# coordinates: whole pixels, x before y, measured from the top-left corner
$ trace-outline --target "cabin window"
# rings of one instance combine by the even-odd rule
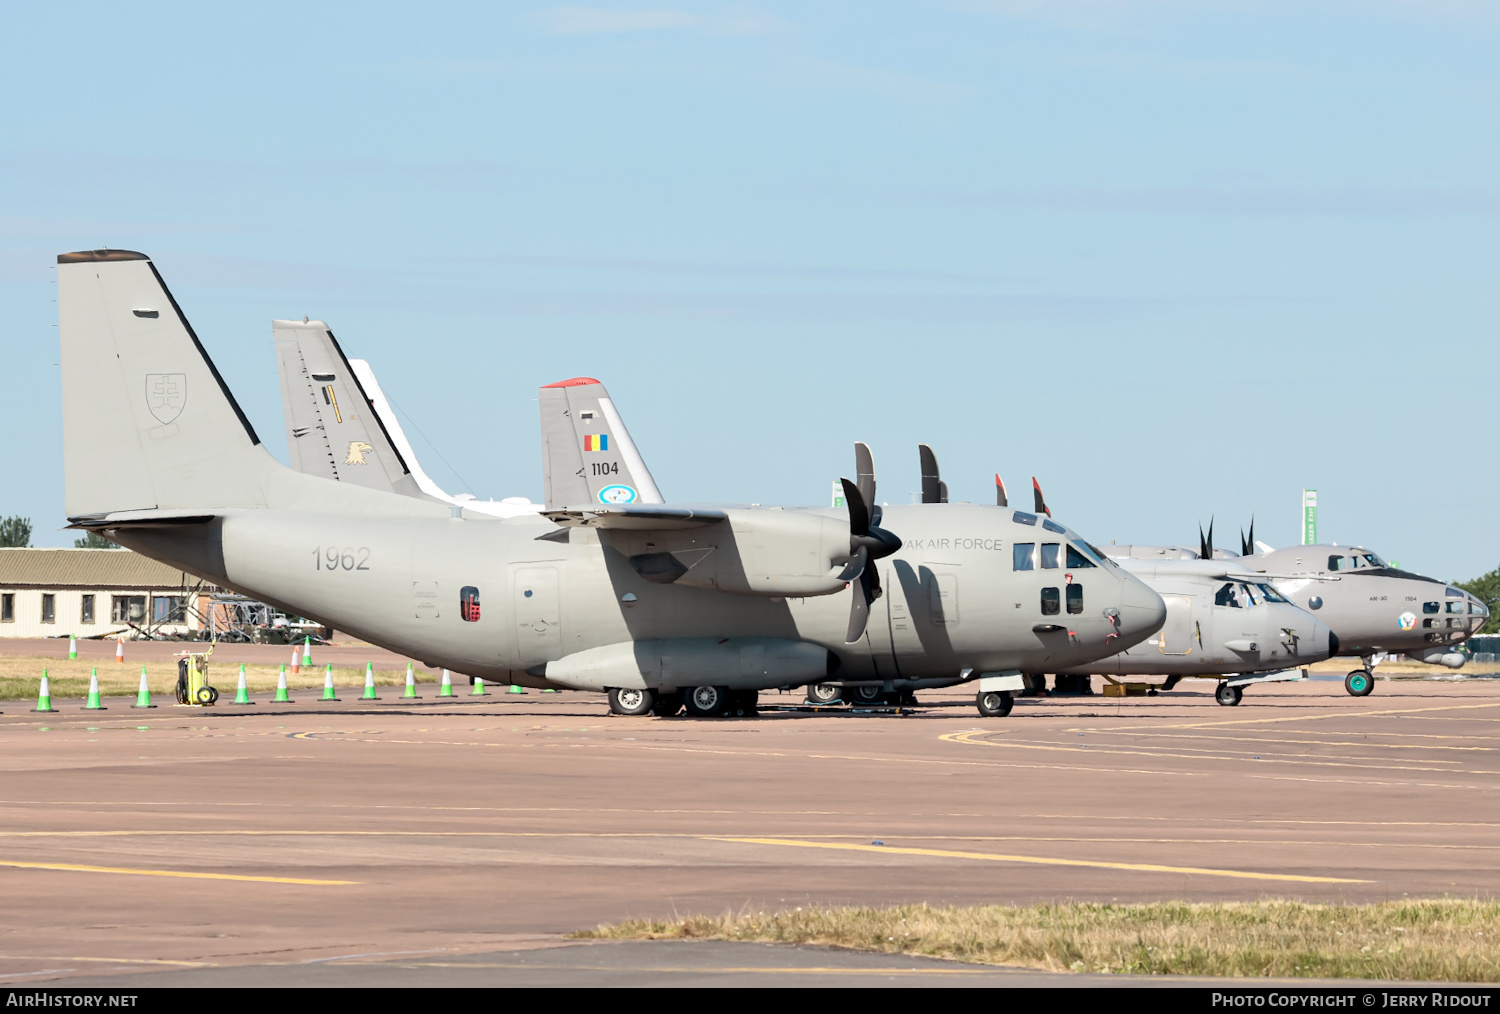
[[[1042,569],[1057,569],[1059,565],[1060,545],[1056,543],[1043,543],[1040,548],[1040,565]]]
[[[1013,513],[1013,519],[1014,523],[1035,526],[1039,518],[1035,515],[1017,511]]]
[[[1433,618],[1425,618],[1423,621],[1423,628],[1430,628],[1441,625],[1441,621]]]
[[[153,623],[185,623],[185,598],[181,596],[153,596]]]
[[[55,622],[55,594],[49,593],[43,593],[41,599],[41,622],[46,623],[51,623]]]
[[[1013,543],[1013,571],[1030,571],[1034,569],[1033,559],[1034,543]]]
[[[460,616],[462,620],[469,622],[477,622],[480,618],[480,597],[478,587],[470,586],[464,586],[460,593]]]
[[[1081,614],[1083,610],[1083,587],[1077,583],[1066,585],[1066,591],[1067,613],[1072,614]]]
[[[1066,528],[1049,519],[1043,519],[1042,524],[1043,529],[1057,534],[1066,534]]]
[[[14,622],[15,618],[14,601],[15,597],[13,593],[0,594],[0,622]]]
[[[1076,548],[1073,544],[1068,544],[1066,552],[1066,565],[1069,570],[1096,567],[1095,563]]]
[[[1423,605],[1423,613],[1434,614],[1441,612],[1441,604],[1438,602],[1425,602]]]
[[[111,615],[113,623],[140,623],[145,621],[145,595],[133,596],[117,595],[112,597],[112,606]]]
[[[1060,596],[1058,587],[1045,587],[1041,589],[1040,597],[1041,611],[1042,615],[1057,615],[1060,611]]]
[[[95,619],[94,606],[96,597],[92,594],[85,594],[81,596],[80,619],[80,624],[95,624]]]

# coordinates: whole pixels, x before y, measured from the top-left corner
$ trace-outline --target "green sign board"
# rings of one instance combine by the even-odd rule
[[[1318,543],[1317,504],[1317,491],[1313,489],[1304,489],[1302,493],[1302,505],[1303,515],[1302,524],[1303,530],[1302,545],[1312,545]]]

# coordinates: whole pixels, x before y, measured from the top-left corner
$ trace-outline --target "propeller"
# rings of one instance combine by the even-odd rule
[[[1204,535],[1201,524],[1199,525],[1200,533],[1200,559],[1209,560],[1213,559],[1213,531],[1214,525],[1212,517],[1206,538]]]
[[[996,502],[997,506],[1004,507],[1008,507],[1008,500],[1005,486],[999,474],[995,474],[996,498]]]
[[[862,488],[845,478],[841,478],[850,520],[850,560],[837,579],[851,583],[858,582],[858,587],[853,596],[846,643],[855,643],[863,636],[867,625],[871,603],[883,594],[877,569],[872,563],[899,550],[903,542],[895,535],[879,527],[880,508],[872,503],[874,492],[873,464],[868,447],[862,443],[856,443],[856,462],[861,472],[861,479],[869,475],[869,499]]]
[[[1050,510],[1046,505],[1043,493],[1036,478],[1033,475],[1034,505],[1034,511],[1039,514],[1044,513],[1050,518],[1051,514]]]
[[[867,508],[874,511],[874,523],[879,524],[879,511],[875,503],[876,479],[872,454],[868,445],[862,442],[856,442],[855,447],[857,487]]]
[[[948,503],[947,485],[940,477],[939,467],[934,453],[928,445],[919,443],[919,451],[922,487],[922,503]]]
[[[1247,537],[1242,530],[1241,537],[1242,548],[1241,557],[1247,557],[1253,555],[1255,547],[1254,532],[1254,518],[1252,517],[1249,528],[1249,533]]]

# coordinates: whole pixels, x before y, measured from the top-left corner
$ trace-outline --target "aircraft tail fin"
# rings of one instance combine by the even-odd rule
[[[580,377],[544,386],[539,390],[546,508],[552,509],[591,503],[623,503],[659,504],[665,502],[602,383],[592,378]]]
[[[147,255],[126,250],[96,250],[59,254],[57,279],[61,345],[63,427],[67,514],[74,519],[128,511],[169,511],[175,508],[264,505],[267,476],[275,465]]]
[[[407,458],[381,418],[360,375],[323,321],[275,320],[272,324],[280,375],[291,468],[304,473],[419,498],[436,498],[424,493]]]

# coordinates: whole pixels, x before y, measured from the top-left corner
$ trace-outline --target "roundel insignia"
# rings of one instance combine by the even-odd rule
[[[1416,627],[1417,619],[1416,615],[1409,611],[1403,613],[1397,618],[1399,629],[1404,630],[1410,630]]]
[[[637,493],[632,487],[617,484],[605,487],[599,491],[598,498],[601,503],[624,504],[635,502],[637,498]]]

